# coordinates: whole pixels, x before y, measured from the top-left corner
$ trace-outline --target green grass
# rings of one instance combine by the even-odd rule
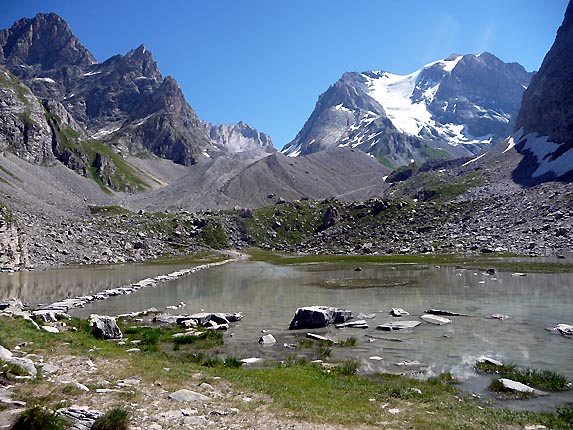
[[[426,159],[433,159],[442,158],[451,159],[452,157],[449,153],[445,151],[440,149],[436,149],[429,146],[423,146],[421,150]]]
[[[342,372],[326,370],[302,360],[260,368],[236,368],[237,359],[222,360],[215,351],[209,353],[179,354],[167,353],[163,350],[143,352],[135,357],[127,354],[124,347],[111,342],[95,340],[87,330],[87,324],[81,320],[74,319],[68,324],[78,328],[78,332],[62,332],[56,337],[36,329],[27,321],[0,317],[0,343],[11,349],[23,339],[27,340],[26,352],[39,354],[48,359],[55,354],[81,357],[100,358],[111,363],[106,369],[106,380],[117,380],[139,374],[145,384],[161,381],[163,389],[174,391],[184,386],[198,370],[207,378],[216,376],[224,378],[238,390],[245,390],[269,396],[268,407],[271,411],[291,420],[300,421],[301,427],[312,427],[313,423],[341,425],[349,428],[385,422],[393,428],[432,429],[492,429],[521,428],[530,424],[541,424],[556,429],[570,428],[573,411],[565,406],[555,413],[514,412],[501,409],[494,409],[460,393],[456,389],[439,378],[434,378],[424,381],[392,375],[377,374],[367,378],[351,374],[354,365],[341,363]],[[52,406],[73,401],[75,393],[67,397],[60,389],[45,395],[33,397],[38,386],[49,382],[40,380],[20,386],[19,398]],[[123,401],[132,403],[142,401],[135,392]],[[392,408],[397,408],[401,411],[397,416],[386,412]],[[143,335],[144,330],[134,330],[133,335]]]
[[[102,206],[90,205],[88,207],[92,215],[100,215],[113,216],[127,214],[133,215],[134,214],[127,209],[120,206],[115,205],[109,206]]]
[[[215,346],[219,346],[223,345],[223,335],[220,331],[214,330],[206,330],[197,334],[193,334],[172,338],[173,345],[193,345],[200,349],[207,349],[211,348]]]
[[[73,164],[76,169],[81,166],[104,191],[109,193],[111,190],[128,192],[141,191],[150,188],[149,184],[144,180],[145,174],[124,160],[122,156],[113,151],[111,147],[96,140],[81,140],[80,134],[68,126],[63,126],[60,118],[54,114],[46,112],[45,116],[52,130],[57,137],[58,147],[55,154],[60,161],[70,158],[74,160]],[[98,166],[97,160],[102,161]]]
[[[219,220],[215,219],[211,219],[208,224],[201,229],[200,235],[202,240],[205,245],[211,248],[216,249],[224,249],[229,247],[229,242],[224,229]]]
[[[357,338],[353,336],[352,336],[338,342],[338,346],[341,347],[350,347],[355,346],[357,342]]]
[[[248,237],[250,237],[253,245],[259,246],[264,245],[270,246],[281,245],[292,245],[298,243],[311,236],[318,228],[322,222],[322,217],[327,206],[308,202],[299,202],[295,204],[287,204],[278,206],[270,206],[252,211],[252,217],[248,218],[242,219],[243,229]]]
[[[565,376],[552,371],[539,369],[520,368],[513,364],[496,365],[491,363],[476,363],[474,368],[479,372],[499,375],[500,378],[504,378],[516,381],[535,388],[551,391],[561,391],[570,389],[570,382]],[[504,391],[503,387],[499,381],[494,381],[491,387],[493,391]]]
[[[63,430],[71,427],[70,423],[66,420],[52,412],[38,406],[34,406],[25,410],[11,429],[14,430]]]
[[[396,169],[396,165],[389,159],[385,156],[381,155],[375,155],[376,159],[382,164],[388,167],[393,170]]]
[[[114,408],[102,414],[103,415],[96,419],[91,428],[91,430],[127,430],[129,427],[129,415],[127,411],[121,408]]]

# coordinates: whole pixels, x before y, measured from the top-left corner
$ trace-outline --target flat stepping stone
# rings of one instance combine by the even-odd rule
[[[451,320],[447,318],[441,316],[428,314],[421,315],[421,319],[431,324],[437,325],[441,325],[450,324]]]
[[[420,325],[422,323],[419,321],[392,321],[376,327],[378,330],[389,331],[395,331],[412,329]]]

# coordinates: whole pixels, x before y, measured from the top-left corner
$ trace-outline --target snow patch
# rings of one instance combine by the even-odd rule
[[[121,129],[121,125],[115,125],[117,126],[111,125],[103,128],[92,134],[91,138],[95,139],[99,139],[103,137],[113,133]]]
[[[515,147],[515,141],[513,136],[510,136],[508,140],[508,145],[504,151],[501,153],[505,153],[507,152],[511,149]]]
[[[84,76],[84,77],[96,75],[101,73],[101,71],[96,71],[92,72],[88,72],[81,75]]]
[[[463,164],[462,163],[462,167],[464,167],[480,159],[486,155],[485,153],[474,158]]]
[[[549,141],[547,136],[539,136],[535,133],[531,133],[525,136],[526,141],[523,148],[525,150],[529,150],[537,159],[539,166],[532,175],[533,178],[539,177],[547,173],[551,173],[558,177],[563,175],[573,170],[573,148],[568,150],[556,159],[552,159],[552,154],[560,148],[560,144]]]
[[[57,83],[52,78],[44,77],[37,77],[32,79],[34,81],[42,81],[50,83]]]

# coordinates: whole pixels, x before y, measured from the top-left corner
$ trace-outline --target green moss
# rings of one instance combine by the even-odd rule
[[[417,171],[419,167],[417,163],[412,163],[406,166],[402,166],[395,170],[390,174],[385,181],[391,183],[404,181],[410,178]]]
[[[442,158],[451,159],[452,157],[449,153],[445,151],[440,149],[436,149],[428,146],[423,146],[422,149],[422,153],[426,158],[427,159],[435,159]]]
[[[215,249],[223,249],[228,248],[229,244],[228,238],[222,225],[220,221],[216,219],[211,219],[206,226],[204,226],[201,230],[200,236],[204,244],[209,247]]]
[[[385,156],[381,155],[375,155],[376,159],[382,164],[388,167],[393,170],[396,169],[396,165],[389,159]]]
[[[125,214],[133,214],[129,210],[117,205],[107,206],[97,206],[93,205],[88,207],[91,214],[96,215],[102,215],[113,216]]]
[[[31,96],[31,93],[16,77],[6,70],[2,68],[0,71],[0,86],[2,87],[9,88],[14,90],[19,100],[26,105],[30,105],[30,102],[26,96]]]
[[[31,118],[31,114],[29,111],[25,111],[19,115],[21,119],[27,127],[32,127],[38,124]]]
[[[4,172],[7,175],[13,179],[17,181],[21,182],[23,181],[11,172],[5,168],[1,166],[0,167],[0,171]],[[3,181],[6,183],[8,183],[9,182]],[[1,177],[0,180],[2,180]]]

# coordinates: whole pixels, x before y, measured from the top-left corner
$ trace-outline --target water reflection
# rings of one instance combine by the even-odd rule
[[[484,394],[490,378],[476,375],[471,369],[476,357],[483,354],[522,366],[555,370],[573,379],[573,340],[550,334],[546,329],[560,323],[573,323],[573,274],[529,274],[524,278],[501,272],[491,275],[477,271],[444,267],[371,264],[363,266],[363,270],[359,272],[349,265],[308,265],[293,267],[281,267],[259,262],[238,262],[206,270],[127,296],[120,296],[73,311],[76,316],[87,316],[91,313],[116,314],[146,309],[153,306],[161,310],[168,306],[185,302],[185,309],[171,312],[188,313],[203,310],[233,312],[242,311],[244,320],[232,327],[233,337],[226,335],[225,348],[231,353],[240,357],[257,356],[273,360],[284,355],[283,343],[296,343],[306,333],[287,331],[296,307],[319,304],[349,308],[356,313],[377,314],[367,330],[351,329],[339,330],[331,326],[318,332],[343,339],[352,335],[359,339],[355,348],[333,348],[333,359],[353,358],[361,361],[364,371],[406,372],[407,368],[396,366],[398,362],[418,360],[430,375],[448,371],[463,380],[462,389]],[[29,274],[26,280],[5,284],[6,276],[0,277],[2,285],[12,285],[2,291],[5,296],[19,296],[30,302],[58,299],[67,294],[78,295],[91,291],[113,287],[174,270],[173,266],[126,266],[112,269],[74,269],[54,273],[46,272]],[[383,336],[374,326],[394,319],[388,314],[391,307],[402,307],[411,313],[410,319],[417,319],[428,308],[440,308],[459,312],[467,316],[452,318],[452,324],[444,326],[422,325],[411,333],[391,334],[404,342],[369,341],[365,335]],[[526,408],[546,407],[573,399],[572,392],[566,392],[511,406]],[[262,348],[257,342],[262,329],[272,332],[278,343],[271,348]],[[494,313],[508,314],[510,318],[502,321],[489,318]],[[373,355],[383,357],[381,361],[370,360]],[[350,284],[352,289],[340,288],[342,284]]]

